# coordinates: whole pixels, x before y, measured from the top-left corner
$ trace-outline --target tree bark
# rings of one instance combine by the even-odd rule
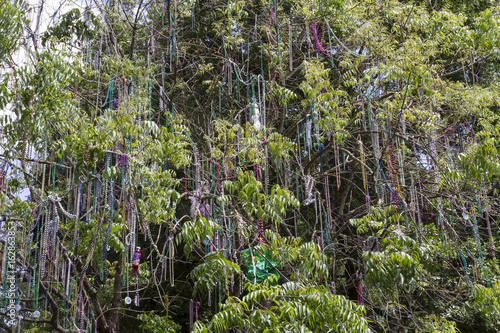
[[[111,307],[107,321],[109,327],[107,332],[112,333],[117,332],[117,325],[119,318],[119,314],[121,298],[122,279],[123,271],[123,254],[120,254],[118,260],[115,271],[115,276],[113,290],[113,295]]]

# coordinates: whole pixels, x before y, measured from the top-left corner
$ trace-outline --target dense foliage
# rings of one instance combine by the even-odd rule
[[[7,113],[2,119],[0,201],[2,261],[0,327],[7,332],[189,332],[500,332],[500,269],[495,252],[499,242],[500,38],[498,1],[310,0],[235,0],[95,1],[86,8],[68,8],[52,14],[47,31],[38,32],[44,4],[32,8],[20,1],[0,0],[0,105]],[[10,293],[9,271],[15,275],[15,293]],[[14,322],[10,316],[9,303],[16,303]],[[15,238],[8,237],[11,224],[15,226]],[[19,53],[26,53],[25,61],[17,61]]]

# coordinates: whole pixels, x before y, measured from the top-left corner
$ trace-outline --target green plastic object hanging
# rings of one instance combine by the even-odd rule
[[[252,261],[252,254],[250,253],[251,249],[241,251],[241,255],[243,262],[247,269],[247,277],[250,281],[254,281],[254,280],[258,283],[262,283],[268,279],[269,284],[273,286],[278,284],[280,276],[276,269],[277,263],[271,259],[268,253],[260,254],[262,253],[255,253],[257,252],[252,250],[255,264],[255,274],[254,271],[254,267]]]

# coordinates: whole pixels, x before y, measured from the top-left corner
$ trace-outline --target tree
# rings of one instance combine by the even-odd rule
[[[496,258],[499,178],[498,149],[498,7],[489,2],[334,0],[175,1],[151,2],[133,1],[101,2],[54,17],[54,24],[24,47],[33,61],[14,67],[2,89],[2,105],[16,114],[13,121],[4,120],[1,212],[7,233],[3,239],[1,328],[13,333],[19,324],[23,330],[69,332],[185,331],[206,332],[385,332],[416,331],[421,332],[498,331],[498,263]],[[29,22],[24,17],[24,5],[12,3],[0,9],[1,47],[11,56]],[[23,320],[10,321],[10,303]],[[28,202],[18,192],[28,188]],[[10,274],[16,276],[12,294]],[[14,26],[5,17],[17,17]]]

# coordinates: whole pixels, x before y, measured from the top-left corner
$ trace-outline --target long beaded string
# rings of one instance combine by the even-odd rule
[[[40,267],[38,259],[37,261],[37,256],[40,252],[39,248],[40,246],[40,240],[39,238],[41,230],[41,221],[39,220],[37,224],[35,247],[36,248],[38,248],[38,251],[35,251],[34,260],[33,270],[33,274],[32,295],[34,295],[35,301],[35,312],[38,311],[38,302],[39,298],[38,295],[40,279]],[[41,219],[41,215],[36,217],[38,218],[36,219]],[[43,211],[43,207],[42,206],[41,211],[42,212]],[[35,323],[36,325],[36,320]]]
[[[363,186],[365,191],[366,207],[369,214],[370,211],[370,204],[371,200],[369,194],[368,186],[367,181],[368,181],[365,170],[365,161],[362,141],[359,138],[358,141],[360,153],[361,166],[362,174]]]
[[[113,193],[112,192],[112,187],[108,186],[108,181],[106,178],[104,181],[105,186],[104,187],[104,196],[105,194],[104,201],[106,207],[109,207],[109,221],[108,227],[103,238],[102,251],[101,277],[101,281],[104,281],[107,273],[107,255],[108,241],[110,230],[113,230],[109,226],[111,225],[112,217],[112,205],[108,205],[108,189],[110,197],[109,203],[113,203],[112,197]],[[108,153],[105,162],[105,166],[106,170],[109,170],[111,163],[111,157],[112,159],[111,153]],[[111,185],[111,178],[109,181]]]
[[[327,225],[330,230],[333,228],[332,217],[331,205],[330,190],[329,179],[328,175],[325,174],[324,178],[325,180],[325,196],[327,212],[326,213]]]
[[[277,0],[274,0],[274,9],[276,14],[275,17],[276,28],[277,38],[277,44],[278,56],[279,66],[281,69],[282,61],[281,57],[280,38],[280,33],[278,15],[278,9]]]
[[[401,195],[402,194],[400,189],[399,182],[396,170],[396,165],[395,158],[393,141],[392,136],[389,140],[390,150],[391,148],[390,159],[390,164],[392,171],[392,175],[394,182],[395,187],[398,191]],[[399,197],[397,193],[393,193],[393,198],[395,206],[399,209],[401,208],[400,201]]]
[[[496,257],[495,253],[496,249],[494,245],[492,234],[491,227],[489,219],[489,209],[486,209],[485,212],[485,217],[487,228],[490,245],[490,250],[493,257],[494,258],[496,259]]]
[[[311,9],[313,13],[313,18],[311,22],[311,27],[312,31],[315,41],[317,50],[322,53],[325,53],[328,57],[329,55],[329,51],[323,48],[317,34],[317,30],[316,23],[314,19],[314,14],[313,1],[311,0]],[[322,38],[324,39],[324,35],[325,29],[323,25],[323,34]]]
[[[340,175],[340,160],[339,155],[338,146],[335,139],[335,135],[333,135],[334,156],[335,164],[335,173],[337,186],[337,190],[339,193],[340,189],[341,182]]]
[[[380,161],[381,157],[380,153],[379,144],[378,124],[376,120],[373,112],[371,112],[371,107],[370,102],[367,108],[369,123],[371,133],[372,143],[374,154],[374,161],[375,165],[379,165],[378,161]],[[375,183],[377,187],[377,193],[379,201],[383,206],[384,202],[384,197],[381,183],[380,178],[380,170],[378,166],[375,177]]]
[[[54,259],[54,256],[58,253],[56,245],[57,243],[57,234],[59,229],[59,225],[60,219],[57,210],[57,208],[54,203],[53,208],[53,221],[52,228],[51,233],[52,231],[52,238],[51,249],[50,256],[49,254],[50,259]],[[57,273],[59,262],[58,258],[56,257],[54,261],[54,272]],[[49,261],[49,267],[51,266]]]
[[[132,230],[130,236],[130,250],[129,257],[132,261],[134,254],[135,250],[137,246],[136,239],[137,238],[136,233],[136,227],[137,229],[136,222],[136,212],[135,207],[133,207],[131,215],[131,219],[130,230]]]
[[[80,324],[80,328],[79,326],[80,333],[83,331],[83,318],[84,320],[83,311],[83,278],[82,278],[79,284],[80,285],[79,292],[79,310]]]
[[[200,166],[201,166],[198,154],[198,150],[196,146],[195,146],[193,150],[194,151],[193,156],[194,154],[195,172],[195,183],[194,190],[198,190],[200,187],[201,179],[201,175]]]
[[[415,189],[415,203],[417,212],[418,224],[418,225],[421,230],[422,226],[422,222],[421,213],[419,206],[418,193],[418,191],[413,183],[411,187]],[[414,151],[416,162],[417,169],[416,170],[416,174],[417,178],[416,180],[417,184],[420,184],[420,178],[418,168],[418,164],[419,164],[417,152],[416,147],[415,140],[413,137],[413,143]],[[413,181],[413,176],[412,178],[412,183]]]
[[[40,277],[44,279],[45,273],[45,262],[47,258],[48,251],[48,247],[49,229],[50,229],[49,224],[50,224],[49,219],[49,209],[47,209],[43,226],[43,232],[42,237],[41,248],[40,269]]]
[[[175,254],[174,242],[173,239],[174,235],[172,235],[172,241],[169,242],[169,260],[170,264],[169,271],[170,284],[173,288],[175,284],[174,264]]]
[[[311,133],[312,131],[312,120],[310,114],[306,115],[306,145],[307,153],[309,160],[311,159],[312,139]]]
[[[193,316],[194,308],[194,304],[193,299],[190,299],[189,304],[189,332],[192,332],[193,328],[194,321]]]
[[[41,193],[41,197],[45,196],[44,195],[45,182],[46,170],[46,166],[44,163],[42,166],[42,174]],[[47,156],[47,137],[48,133],[47,130],[46,130],[44,142],[44,149],[42,155],[42,160],[46,160]]]

